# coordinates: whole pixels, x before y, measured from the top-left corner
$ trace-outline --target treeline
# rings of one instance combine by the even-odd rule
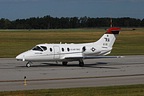
[[[104,27],[109,27],[110,25],[110,18],[97,18],[83,17],[77,18],[79,17],[60,17],[62,18],[47,16],[43,16],[45,17],[34,17],[26,19],[18,19],[11,21],[9,19],[1,18],[0,21],[0,29],[58,29],[75,28],[87,28]],[[140,20],[142,19],[131,18],[127,17],[122,17],[124,18],[112,18],[113,24],[113,26],[118,27],[144,27],[144,19]]]

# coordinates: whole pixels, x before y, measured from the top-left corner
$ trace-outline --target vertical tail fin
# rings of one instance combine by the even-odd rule
[[[113,45],[116,39],[116,36],[120,33],[118,32],[122,29],[116,27],[112,27],[108,29],[107,32],[95,43],[103,47],[108,48],[112,48]]]

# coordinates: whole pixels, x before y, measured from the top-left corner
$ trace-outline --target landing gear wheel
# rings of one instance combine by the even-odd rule
[[[27,65],[26,63],[26,67],[28,67],[28,68],[32,65],[28,63]]]
[[[29,61],[26,65],[27,68],[28,66],[28,69],[31,65]]]
[[[83,60],[80,60],[79,62],[79,66],[82,67],[84,67],[84,63]]]
[[[62,62],[63,67],[64,66],[68,66],[67,65],[68,62]]]

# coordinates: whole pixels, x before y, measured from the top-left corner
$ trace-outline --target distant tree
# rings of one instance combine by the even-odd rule
[[[74,28],[85,28],[102,27],[110,27],[110,18],[94,18],[86,17],[86,16],[78,18],[79,17],[62,17],[60,18],[56,17],[52,17],[49,15],[42,17],[33,17],[25,19],[18,19],[11,21],[7,19],[3,18],[0,19],[0,29],[53,29]],[[144,19],[141,20],[139,19],[127,17],[122,17],[124,18],[112,18],[113,22],[113,26],[116,27],[144,27]]]
[[[7,20],[9,19],[1,18],[0,21],[0,29],[7,29],[11,27],[11,21]]]
[[[139,19],[132,18],[126,17],[122,17],[124,18],[115,18],[114,21],[114,25],[116,25],[122,27],[140,27],[141,26],[140,23],[141,25],[141,20]]]
[[[81,28],[86,27],[87,27],[87,25],[88,17],[84,16],[86,17],[81,17],[79,20],[80,26]]]
[[[78,28],[79,26],[79,21],[78,17],[71,17],[69,21],[70,23],[70,28]]]
[[[62,17],[57,21],[59,21],[58,24],[59,28],[69,28],[70,26],[70,18],[66,17],[67,18]]]
[[[141,27],[144,27],[144,19],[142,19],[141,23]]]

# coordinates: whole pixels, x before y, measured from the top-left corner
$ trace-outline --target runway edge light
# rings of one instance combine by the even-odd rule
[[[24,76],[24,86],[28,85],[27,84],[26,76]]]

